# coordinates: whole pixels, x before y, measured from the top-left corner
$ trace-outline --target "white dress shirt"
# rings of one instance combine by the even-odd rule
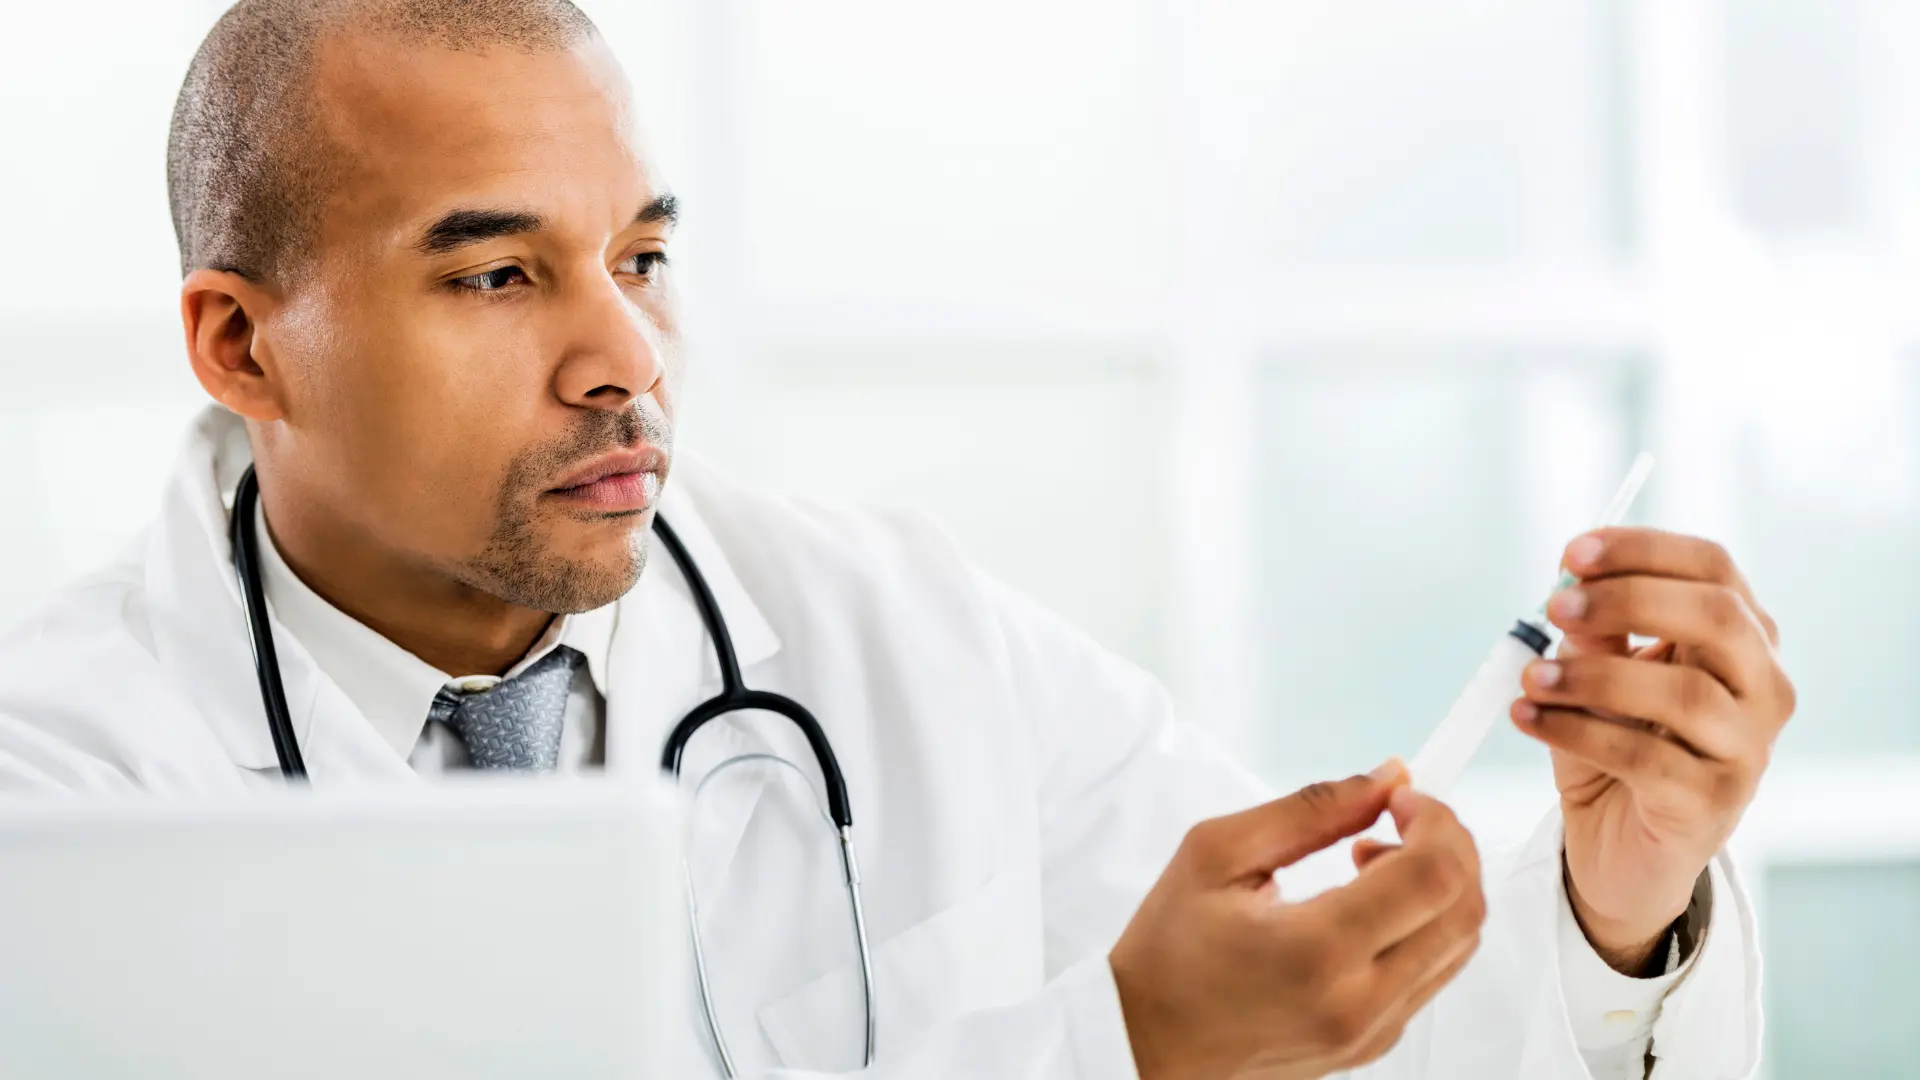
[[[438,670],[335,607],[308,587],[283,560],[266,528],[263,514],[256,514],[264,591],[274,615],[416,773],[430,776],[469,767],[465,747],[448,727],[427,721],[431,703],[442,688],[451,685],[469,692],[496,684],[503,678],[489,674],[453,675]],[[1646,1074],[1646,1054],[1663,999],[1684,977],[1701,945],[1700,933],[1678,935],[1668,955],[1665,975],[1643,979],[1621,975],[1605,963],[1585,939],[1563,891],[1558,908],[1558,961],[1576,1042],[1595,1080],[1641,1080]],[[604,706],[616,606],[610,605],[590,612],[556,617],[532,648],[504,677],[512,677],[563,643],[581,652],[588,661],[576,674],[567,704],[558,769],[566,773],[598,768],[605,762]],[[1689,926],[1705,928],[1712,895],[1703,883],[1684,919]],[[686,590],[677,570],[670,575],[676,591]],[[1684,938],[1690,947],[1683,957],[1677,943]],[[687,633],[704,632],[697,623],[684,628]]]

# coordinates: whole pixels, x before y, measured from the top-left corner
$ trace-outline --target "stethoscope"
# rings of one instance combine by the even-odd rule
[[[707,722],[738,711],[766,711],[787,718],[803,733],[817,761],[825,786],[824,818],[836,833],[858,952],[865,1010],[864,1065],[874,1062],[876,1031],[872,966],[853,839],[851,811],[844,777],[826,734],[814,717],[798,702],[777,693],[747,689],[728,629],[713,593],[685,547],[663,517],[656,515],[653,527],[689,585],[715,652],[722,681],[721,693],[693,708],[668,734],[661,755],[661,771],[677,784],[686,745]],[[237,486],[230,523],[230,536],[248,634],[265,711],[283,776],[291,781],[305,780],[306,769],[292,726],[267,615],[254,519],[259,489],[250,465]],[[724,1075],[730,1079],[739,1076],[719,1022],[706,961],[691,873],[684,873],[692,949],[704,1022]],[[789,760],[766,752],[728,758],[710,770],[695,788],[692,804],[721,770],[756,761],[785,767],[806,781],[805,773]]]

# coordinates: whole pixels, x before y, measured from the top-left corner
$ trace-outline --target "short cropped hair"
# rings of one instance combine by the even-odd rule
[[[167,183],[183,276],[198,268],[229,270],[259,281],[276,279],[298,264],[313,236],[339,170],[313,116],[311,93],[318,45],[330,35],[346,32],[369,32],[461,51],[501,44],[528,50],[566,49],[598,32],[589,18],[568,0],[240,0],[217,21],[192,60],[173,111],[167,154]]]

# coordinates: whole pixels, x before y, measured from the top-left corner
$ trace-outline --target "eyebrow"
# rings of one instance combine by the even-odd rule
[[[665,221],[670,226],[678,224],[680,215],[677,197],[670,192],[655,198],[640,210],[635,219],[635,224],[645,224]]]
[[[546,226],[546,219],[536,212],[526,211],[465,208],[454,210],[444,215],[427,228],[415,244],[417,251],[430,256],[442,255],[469,245],[509,236],[539,231]],[[634,221],[637,225],[664,222],[671,226],[678,223],[679,210],[677,197],[669,193],[654,198],[637,212]]]
[[[417,250],[428,255],[444,254],[465,246],[507,236],[537,231],[545,226],[545,218],[534,212],[479,209],[457,209],[446,214],[429,226],[416,243]]]

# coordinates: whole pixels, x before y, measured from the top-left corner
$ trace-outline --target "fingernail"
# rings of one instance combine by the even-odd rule
[[[1400,757],[1396,756],[1388,759],[1375,768],[1368,774],[1370,779],[1378,783],[1392,783],[1405,775],[1405,766]]]
[[[1588,601],[1584,591],[1578,588],[1568,588],[1555,594],[1549,601],[1549,614],[1558,619],[1578,619],[1587,611]]]
[[[1597,566],[1604,548],[1604,543],[1599,537],[1592,535],[1584,535],[1571,542],[1567,550],[1568,565],[1575,567],[1593,568]]]
[[[1529,666],[1528,677],[1533,684],[1542,688],[1550,688],[1558,685],[1562,677],[1562,669],[1560,665],[1549,661],[1536,661]]]
[[[1513,717],[1516,723],[1529,727],[1539,719],[1539,708],[1530,701],[1523,699],[1516,702],[1513,708]]]

